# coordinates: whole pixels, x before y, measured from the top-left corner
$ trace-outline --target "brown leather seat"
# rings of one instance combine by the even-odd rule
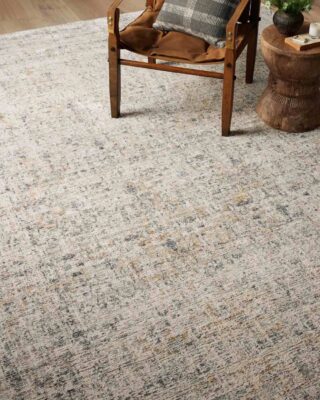
[[[163,4],[164,0],[156,0],[154,11],[149,7],[134,21],[127,26],[124,30],[120,32],[120,39],[121,47],[140,54],[170,61],[176,61],[190,63],[206,63],[222,61],[225,56],[225,48],[216,48],[206,42],[202,39],[186,34],[178,32],[164,32],[151,28]]]

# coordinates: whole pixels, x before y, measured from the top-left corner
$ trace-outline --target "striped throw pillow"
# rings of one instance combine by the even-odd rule
[[[153,26],[156,29],[166,31],[178,31],[190,34],[202,38],[210,44],[219,47],[223,47],[225,43],[226,26],[240,0],[165,0],[157,19]]]

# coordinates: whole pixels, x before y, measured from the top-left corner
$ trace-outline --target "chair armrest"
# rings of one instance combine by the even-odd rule
[[[107,12],[108,30],[110,34],[118,35],[119,33],[119,28],[118,30],[119,22],[119,7],[124,0],[114,0],[114,1],[109,8]],[[154,0],[146,0],[146,7],[149,8],[153,8],[154,6]]]
[[[226,48],[230,49],[235,50],[236,46],[237,27],[243,14],[250,3],[251,0],[241,0],[234,13],[228,23],[226,29]]]
[[[120,4],[125,0],[115,0],[111,5],[108,10],[107,13],[107,18],[108,30],[109,34],[111,34],[118,35],[119,31],[118,27],[119,25],[119,8]]]

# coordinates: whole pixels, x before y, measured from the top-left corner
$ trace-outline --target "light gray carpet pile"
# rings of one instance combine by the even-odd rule
[[[266,83],[267,70],[259,54],[255,84],[244,84],[244,56],[240,62],[237,75],[233,128],[243,132],[229,138],[220,137],[221,81],[123,67],[122,119],[112,121],[109,115],[105,19],[0,36],[0,304],[0,400],[139,400],[203,400],[306,400],[320,398],[319,199],[319,130],[302,134],[286,134],[270,129],[261,122],[255,112],[255,105]]]

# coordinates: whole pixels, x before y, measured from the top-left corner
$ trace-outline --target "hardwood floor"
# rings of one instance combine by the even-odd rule
[[[35,28],[66,23],[75,21],[92,19],[106,16],[106,10],[113,0],[0,0],[0,33],[6,33]],[[143,8],[145,0],[126,0],[121,8],[125,12],[135,11]]]
[[[0,0],[0,33],[6,33],[52,25],[61,24],[74,21],[98,18],[106,15],[106,11],[112,0]],[[142,9],[145,2],[144,0],[128,0],[123,3],[122,10],[126,12]],[[314,4],[313,9],[307,17],[308,20],[316,21],[320,21],[320,0],[314,0]]]

